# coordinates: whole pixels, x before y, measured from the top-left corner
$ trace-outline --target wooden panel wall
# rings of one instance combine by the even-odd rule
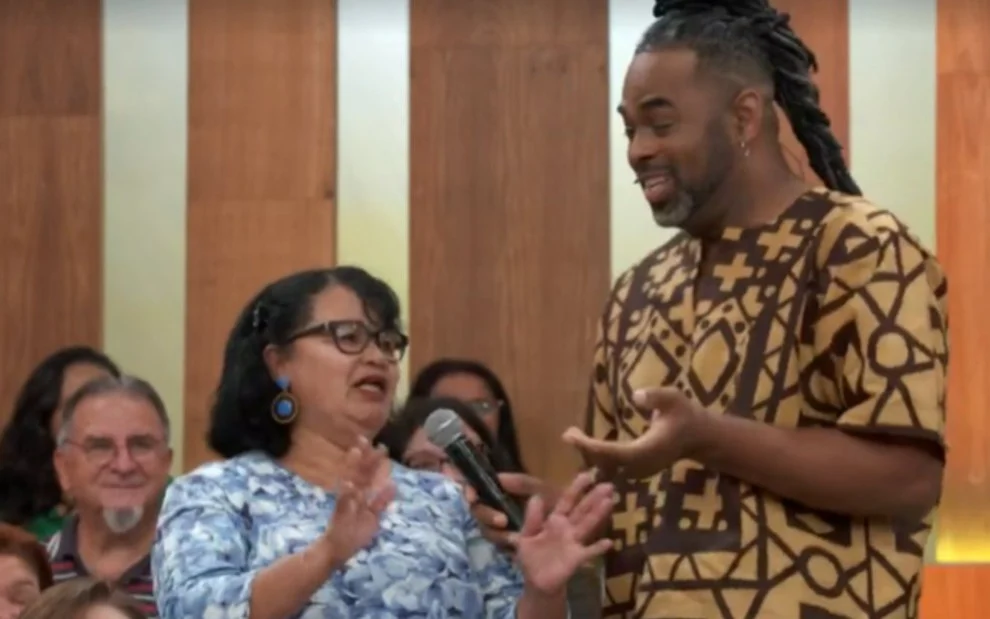
[[[985,619],[987,603],[986,598],[988,588],[990,584],[987,567],[983,565],[935,565],[927,565],[924,572],[923,589],[920,607],[920,619]]]
[[[791,15],[791,26],[808,47],[815,52],[820,71],[814,76],[821,93],[821,106],[830,118],[834,134],[846,149],[845,156],[848,164],[851,156],[849,149],[849,21],[848,0],[829,0],[825,2],[810,2],[806,0],[771,0],[777,10]],[[789,124],[785,120],[782,124],[782,139],[788,160],[794,170],[810,181],[820,182],[809,166],[804,149],[793,135]]]
[[[5,422],[17,390],[37,362],[57,348],[78,343],[100,346],[102,317],[101,20],[101,0],[0,0],[0,223],[0,424]]]
[[[982,0],[940,0],[938,35],[937,206],[938,252],[950,279],[950,372],[949,465],[940,523],[940,551],[957,560],[990,560],[990,413],[987,408],[990,403],[990,334],[985,317],[990,296],[990,239],[990,155],[987,150],[990,139],[990,45],[985,34],[990,25],[990,4]]]
[[[185,465],[187,469],[211,457],[204,443],[208,406],[219,372],[223,345],[237,313],[262,284],[295,270],[334,262],[336,164],[335,160],[336,8],[335,0],[203,0],[190,3],[190,60],[188,180]]]
[[[985,316],[990,297],[988,278],[990,270],[990,152],[990,44],[985,34],[990,28],[990,5],[984,0],[938,0],[937,224],[938,252],[949,277],[951,342],[948,437],[950,448],[939,523],[936,555],[939,562],[983,562],[973,566],[934,566],[927,569],[923,603],[923,619],[981,619],[987,616],[986,592],[990,587],[990,477],[990,413],[987,406],[990,401],[990,337]]]
[[[607,0],[456,0],[415,0],[411,5],[411,186],[410,215],[412,372],[438,356],[468,356],[489,363],[506,382],[518,416],[525,461],[537,473],[561,480],[575,469],[578,459],[563,449],[546,449],[559,443],[559,432],[579,418],[586,396],[595,326],[609,288],[608,57]]]

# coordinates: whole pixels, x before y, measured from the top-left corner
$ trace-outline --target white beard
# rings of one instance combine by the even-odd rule
[[[111,532],[118,535],[126,533],[130,531],[139,524],[143,517],[145,509],[141,506],[133,506],[135,507],[115,508],[104,508],[102,513],[105,524]]]

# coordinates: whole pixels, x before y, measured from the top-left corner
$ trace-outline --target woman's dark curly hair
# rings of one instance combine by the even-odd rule
[[[394,415],[375,440],[386,447],[392,460],[402,463],[404,454],[412,437],[425,423],[428,417],[434,412],[441,409],[448,409],[457,414],[461,421],[476,433],[488,452],[490,463],[497,472],[520,472],[513,460],[497,442],[489,429],[482,420],[468,405],[454,398],[410,398],[399,412]]]
[[[120,377],[120,371],[116,364],[104,354],[88,346],[74,346],[57,351],[42,361],[31,373],[18,394],[9,423],[0,438],[0,521],[18,525],[28,525],[33,518],[45,514],[62,502],[63,495],[54,470],[53,459],[55,440],[51,433],[52,419],[59,406],[64,377],[70,367],[81,363],[99,367],[116,377]]]
[[[475,376],[484,382],[494,398],[500,402],[497,442],[512,460],[512,469],[521,472],[525,471],[522,461],[514,420],[512,405],[507,392],[496,374],[485,365],[477,361],[463,359],[443,358],[430,363],[419,372],[410,388],[410,398],[426,398],[432,396],[432,391],[443,378],[457,374],[466,374]]]
[[[358,267],[341,266],[333,268],[301,271],[278,280],[264,287],[242,310],[227,340],[220,378],[212,405],[208,442],[211,448],[223,457],[230,458],[250,451],[259,450],[275,458],[285,455],[291,444],[291,426],[278,423],[271,415],[271,403],[280,391],[264,361],[264,350],[269,344],[284,345],[311,319],[313,300],[318,294],[333,286],[342,286],[354,292],[363,304],[366,316],[378,329],[400,331],[400,306],[397,296],[388,284]]]

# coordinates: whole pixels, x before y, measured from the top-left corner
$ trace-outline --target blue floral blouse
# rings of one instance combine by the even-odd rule
[[[254,453],[206,465],[176,480],[168,489],[160,516],[152,560],[155,592],[161,619],[247,619],[252,580],[258,572],[281,557],[301,551],[325,531],[336,503],[333,494],[306,482],[264,455]],[[440,475],[416,471],[394,464],[392,474],[398,495],[382,519],[381,529],[372,543],[331,576],[296,616],[304,619],[377,618],[512,618],[522,589],[522,576],[507,558],[482,537],[457,487]]]

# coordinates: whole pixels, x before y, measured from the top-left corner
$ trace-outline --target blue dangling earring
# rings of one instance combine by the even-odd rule
[[[297,400],[289,391],[289,382],[287,378],[281,377],[275,381],[281,391],[272,401],[271,410],[272,417],[277,423],[285,425],[292,423],[298,415],[299,408]]]

